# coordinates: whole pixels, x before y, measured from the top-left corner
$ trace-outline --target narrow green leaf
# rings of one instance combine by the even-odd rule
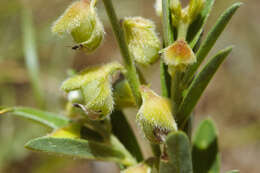
[[[115,109],[111,115],[112,130],[115,135],[126,148],[136,159],[139,162],[143,160],[143,158],[142,153],[137,140],[134,133],[125,116],[122,111],[116,110]]]
[[[65,138],[61,138],[51,137],[45,136],[47,137],[42,137],[34,139],[28,142],[25,146],[27,148],[32,150],[41,152],[45,152],[58,155],[67,156],[75,158],[80,158],[92,160],[109,161],[111,161],[124,164],[125,165],[134,165],[133,160],[127,158],[125,154],[121,151],[119,147],[112,146],[108,144],[89,141],[81,139]]]
[[[187,40],[189,43],[193,43],[194,46],[195,45],[199,39],[200,36],[203,30],[203,28],[211,12],[215,0],[207,0],[203,9],[199,15],[198,16],[196,20],[190,25],[187,36]],[[191,47],[193,48],[195,46]]]
[[[225,28],[228,23],[236,11],[242,4],[243,3],[235,3],[222,14],[219,18],[216,23],[209,32],[196,54],[197,58],[197,63],[196,63],[189,68],[186,73],[184,80],[186,83],[190,81],[193,77],[195,73],[201,64],[212,48],[222,32]]]
[[[18,116],[31,120],[35,121],[41,124],[51,128],[56,129],[65,126],[69,124],[70,120],[63,116],[60,116],[52,113],[39,110],[31,108],[23,107],[10,107],[6,108],[0,108],[0,114],[11,113],[17,116]]]
[[[192,153],[193,169],[194,173],[219,173],[220,171],[220,155],[218,149],[218,141],[216,128],[213,121],[211,119],[207,119],[200,123],[200,124],[197,130],[196,131],[192,147]]]
[[[165,97],[169,98],[170,96],[171,77],[170,76],[168,72],[167,67],[164,63],[163,59],[161,59],[160,62],[160,76],[161,86],[162,96]]]
[[[189,140],[185,133],[181,132],[174,132],[169,134],[166,140],[166,144],[167,150],[168,160],[162,159],[161,158],[160,167],[160,173],[192,173],[192,167],[191,154]]]
[[[232,170],[230,171],[226,172],[228,173],[239,173],[241,171],[237,170]]]
[[[222,50],[215,55],[201,71],[192,82],[187,91],[182,102],[178,111],[177,115],[181,129],[184,126],[190,115],[197,103],[200,97],[206,88],[210,81],[221,64],[229,54],[231,52],[232,48],[233,47],[229,47],[227,48]]]
[[[22,12],[22,20],[23,38],[24,54],[26,65],[28,72],[30,80],[33,90],[35,97],[37,101],[38,105],[42,107],[44,104],[43,94],[41,90],[39,78],[39,68],[38,57],[36,47],[35,35],[34,31],[33,20],[33,16],[31,10],[27,8],[24,8]]]

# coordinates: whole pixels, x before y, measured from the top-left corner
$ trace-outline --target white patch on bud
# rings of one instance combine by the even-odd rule
[[[73,103],[78,103],[78,104],[83,102],[84,100],[82,94],[83,93],[79,90],[74,90],[69,92],[67,97],[70,102]]]

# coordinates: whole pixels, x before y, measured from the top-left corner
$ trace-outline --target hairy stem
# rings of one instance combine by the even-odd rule
[[[127,70],[127,72],[126,76],[136,100],[137,105],[140,105],[141,103],[141,98],[139,90],[140,83],[138,75],[134,61],[131,57],[129,51],[128,47],[125,40],[124,33],[123,29],[121,27],[118,19],[116,14],[112,3],[111,0],[103,0],[104,5],[111,24],[116,38],[124,61],[124,64]]]

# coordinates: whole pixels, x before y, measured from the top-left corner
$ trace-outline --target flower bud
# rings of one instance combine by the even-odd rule
[[[113,73],[119,70],[123,70],[123,68],[120,64],[116,63],[110,63],[103,66],[91,67],[84,70],[78,74],[68,79],[63,83],[61,88],[68,93],[68,97],[71,102],[76,106],[82,109],[90,119],[103,119],[112,112],[114,107],[114,103],[112,89],[112,77]]]
[[[154,63],[159,57],[159,53],[158,53],[161,47],[160,39],[158,37],[155,30],[155,26],[154,24],[151,20],[145,19],[141,17],[128,17],[124,19],[122,24],[124,29],[125,33],[126,40],[129,48],[130,53],[137,62],[144,65],[148,65]]]
[[[204,8],[205,0],[190,0],[189,6],[188,9],[188,17],[190,21],[190,22],[194,21],[199,14],[203,9]]]
[[[164,63],[170,66],[181,69],[181,70],[186,68],[185,67],[192,64],[196,62],[196,57],[194,53],[186,41],[182,40],[178,40],[171,45],[161,51],[163,54]]]
[[[104,29],[102,24],[97,14],[95,7],[95,1],[86,0],[82,0],[80,1],[74,2],[73,4],[68,7],[68,8],[60,18],[56,21],[52,27],[52,32],[57,34],[62,35],[65,33],[67,33],[71,34],[74,40],[77,44],[74,49],[82,49],[84,52],[89,53],[93,51],[99,46],[103,39],[104,35]]]
[[[177,26],[180,21],[181,19],[182,21],[183,13],[182,6],[180,2],[180,0],[170,0],[170,7],[172,19],[172,24],[175,26]]]
[[[114,83],[114,96],[115,104],[117,108],[123,108],[127,107],[136,106],[136,104],[134,96],[131,89],[128,81],[122,76]]]
[[[173,117],[171,109],[171,106],[169,102],[166,98],[163,98],[158,95],[146,86],[141,86],[140,89],[143,102],[141,107],[138,112],[137,116],[137,120],[141,127],[147,139],[152,143],[162,143],[169,132],[177,130],[177,126]]]

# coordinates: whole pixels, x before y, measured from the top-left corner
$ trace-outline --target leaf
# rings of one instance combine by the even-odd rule
[[[207,0],[205,3],[204,7],[203,9],[194,22],[190,25],[187,36],[187,40],[189,43],[193,43],[193,45],[195,45],[199,39],[200,36],[203,30],[203,28],[206,22],[208,17],[209,17],[211,11],[215,0]],[[195,46],[191,46],[192,48]]]
[[[184,126],[190,115],[197,103],[200,97],[205,90],[210,81],[221,64],[229,54],[231,52],[232,48],[233,47],[229,47],[227,48],[222,50],[217,53],[208,63],[201,71],[192,82],[187,91],[181,104],[177,114],[177,115],[181,129]]]
[[[112,130],[115,135],[131,154],[135,157],[138,162],[142,161],[143,159],[142,153],[140,147],[133,131],[125,116],[122,111],[116,110],[115,109],[111,115]]]
[[[196,52],[197,59],[197,63],[196,63],[189,68],[186,73],[184,80],[186,83],[190,81],[193,77],[195,73],[201,64],[212,48],[222,32],[225,28],[228,23],[236,11],[242,4],[243,3],[235,3],[222,14],[218,19],[216,23],[209,32],[205,39],[202,43],[197,53]]]
[[[200,124],[195,134],[192,147],[192,155],[193,167],[194,173],[219,173],[220,171],[220,154],[218,150],[218,139],[217,135],[216,128],[213,121],[211,119],[207,119],[200,123]]]
[[[41,90],[39,78],[39,67],[37,51],[36,46],[35,36],[33,22],[33,15],[31,9],[25,8],[24,8],[22,12],[23,32],[23,38],[24,54],[26,65],[28,71],[29,77],[33,90],[36,99],[39,106],[43,106],[44,104],[43,92]]]
[[[35,121],[41,124],[51,128],[56,129],[65,126],[69,124],[70,120],[65,117],[57,115],[52,113],[39,110],[31,108],[23,107],[9,107],[5,108],[0,108],[0,114],[11,113],[17,116],[18,116],[31,120]]]
[[[168,135],[166,141],[167,153],[169,158],[168,159],[170,160],[165,160],[161,159],[160,166],[160,173],[192,173],[192,167],[191,154],[189,140],[185,133],[178,131],[180,132],[173,132]]]
[[[130,159],[131,158],[126,157],[125,153],[120,150],[121,148],[117,146],[110,145],[108,144],[85,140],[83,139],[54,137],[46,136],[34,139],[28,142],[25,146],[27,148],[32,150],[41,152],[45,152],[58,155],[67,156],[75,158],[80,158],[92,160],[109,161],[111,161],[124,164],[129,166],[135,164],[135,161]],[[115,140],[114,136],[113,139],[111,140]]]
[[[232,170],[230,171],[226,172],[228,173],[239,173],[241,171],[237,170]]]

